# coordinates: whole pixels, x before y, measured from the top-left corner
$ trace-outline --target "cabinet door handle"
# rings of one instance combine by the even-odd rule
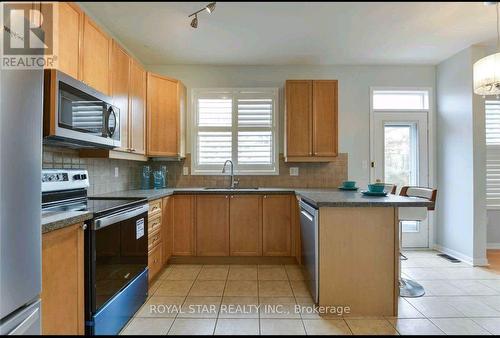
[[[87,228],[87,224],[86,223],[82,223],[81,228],[82,230],[86,230]]]

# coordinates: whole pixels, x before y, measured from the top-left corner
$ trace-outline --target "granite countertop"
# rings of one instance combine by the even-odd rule
[[[299,189],[295,191],[302,199],[316,207],[320,208],[323,207],[427,207],[432,206],[432,203],[425,199],[419,198],[407,197],[389,194],[385,197],[379,197],[365,196],[357,191],[343,191],[336,189],[327,190],[321,189]]]
[[[236,189],[222,188],[214,188],[192,187],[187,188],[176,188],[158,189],[138,190],[134,190],[115,192],[91,196],[95,198],[145,198],[150,201],[175,194],[283,194],[288,193],[292,194],[296,191],[292,188],[260,188],[256,189],[252,188],[240,188]]]
[[[221,188],[214,188],[208,189],[200,187],[193,187],[191,188],[172,188],[160,189],[132,190],[109,193],[92,196],[102,198],[139,198],[151,201],[175,194],[286,194],[295,194],[312,205],[319,208],[324,207],[427,207],[433,204],[425,199],[404,197],[392,195],[385,197],[370,197],[361,195],[359,191],[341,191],[337,189],[317,189],[295,188],[260,188],[256,189],[248,188],[235,189]],[[84,211],[77,212],[64,212],[44,215],[42,218],[42,233],[44,233],[62,228],[67,226],[85,221],[93,217],[92,213]]]
[[[50,213],[43,215],[42,213],[42,234],[69,226],[75,224],[84,222],[92,218],[93,214],[87,211],[71,211],[67,212]]]
[[[180,188],[137,190],[123,191],[94,196],[92,197],[111,198],[145,198],[151,201],[156,199],[175,194],[279,194],[289,193],[297,195],[316,207],[427,207],[433,204],[425,199],[389,195],[386,197],[374,197],[364,196],[358,191],[343,191],[336,189],[315,189],[293,188],[279,188],[265,187],[256,189],[246,188],[237,189],[217,188],[209,188],[192,187],[190,188]]]

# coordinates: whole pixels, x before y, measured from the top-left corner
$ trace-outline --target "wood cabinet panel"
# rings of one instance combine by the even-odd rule
[[[399,288],[399,226],[397,208],[378,208],[321,208],[319,223],[319,261],[324,263],[319,264],[319,306],[329,306],[333,304],[349,304],[351,316],[384,316],[391,317],[397,315]]]
[[[130,66],[130,59],[127,53],[114,41],[112,45],[111,62],[111,85],[113,105],[119,108],[120,112],[120,127],[121,147],[115,150],[128,151],[130,148],[129,117],[129,88]]]
[[[192,256],[196,254],[195,239],[195,218],[194,197],[187,195],[174,196],[173,203],[173,224],[172,235],[173,241],[172,250],[172,254],[178,256]]]
[[[110,95],[110,58],[112,41],[110,37],[99,28],[88,16],[84,16],[82,55],[82,81],[97,90],[107,95]]]
[[[162,267],[162,245],[156,245],[148,254],[148,268],[149,270],[148,279],[150,283],[158,274],[161,271]]]
[[[132,152],[138,154],[145,155],[146,151],[146,76],[146,72],[139,63],[134,60],[132,60],[130,64],[130,85],[129,90],[130,120],[130,147]]]
[[[333,161],[338,154],[338,80],[287,80],[286,85],[285,142],[285,162],[326,162]]]
[[[82,335],[84,331],[84,247],[84,232],[80,223],[44,234],[42,238],[42,291],[41,295],[42,303],[42,334],[47,335],[61,334],[74,335]]]
[[[178,80],[166,78],[152,73],[148,73],[147,84],[147,152],[149,156],[156,156],[175,157],[184,156],[181,141],[183,122],[183,113],[181,110],[185,106],[180,104],[183,99],[184,87],[180,84]]]
[[[225,195],[200,195],[196,197],[196,251],[198,256],[229,256],[229,196]]]
[[[256,195],[233,195],[230,199],[230,256],[262,256],[262,196]]]
[[[163,213],[162,218],[162,228],[163,236],[162,234],[163,252],[163,264],[167,263],[172,254],[173,236],[173,218],[174,196],[168,196],[163,198],[162,205],[162,209]]]
[[[149,216],[148,219],[148,233],[150,234],[155,232],[161,229],[162,225],[162,218],[160,213],[159,215],[153,216]]]
[[[263,256],[291,256],[291,204],[289,195],[265,195],[263,198],[262,208],[263,214]]]
[[[151,233],[148,233],[148,251],[150,251],[156,246],[162,243],[162,233],[161,229],[158,229],[158,230]]]
[[[338,82],[335,80],[314,80],[313,85],[313,156],[337,156],[338,140],[338,104],[337,100],[338,96]]]
[[[81,60],[81,44],[83,28],[84,13],[75,3],[69,2],[57,2],[45,3],[41,4],[42,13],[45,20],[53,17],[52,13],[49,14],[50,6],[57,6],[56,10],[57,16],[53,22],[56,26],[54,27],[55,39],[54,47],[57,58],[57,69],[67,74],[76,79],[81,79],[81,70],[80,66]]]
[[[286,95],[286,115],[285,119],[286,129],[286,157],[291,157],[295,156],[304,157],[312,155],[312,114],[312,81],[306,80],[287,80],[285,89]]]

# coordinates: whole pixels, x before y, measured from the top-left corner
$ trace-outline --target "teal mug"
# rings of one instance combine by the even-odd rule
[[[356,182],[354,181],[345,181],[344,180],[342,188],[343,187],[344,188],[350,189],[355,188]]]

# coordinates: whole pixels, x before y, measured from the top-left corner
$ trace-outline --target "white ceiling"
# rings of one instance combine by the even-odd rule
[[[471,45],[496,39],[495,6],[486,6],[481,2],[458,3],[446,2],[353,3],[345,2],[332,3],[308,2],[218,2],[216,9],[211,15],[205,12],[200,14],[198,30],[191,28],[188,15],[206,5],[208,2],[103,2],[81,3],[83,7],[110,31],[145,64],[187,64],[254,65],[315,64],[321,65],[344,64],[436,64],[457,52]]]

